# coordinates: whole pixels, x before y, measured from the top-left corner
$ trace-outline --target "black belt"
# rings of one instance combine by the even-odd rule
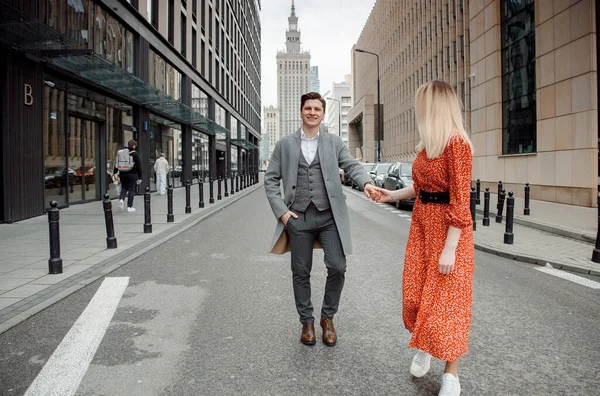
[[[419,198],[422,203],[448,204],[450,201],[450,192],[429,192],[421,190],[419,192]]]

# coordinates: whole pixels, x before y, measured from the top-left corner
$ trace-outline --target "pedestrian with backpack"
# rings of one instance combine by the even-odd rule
[[[116,156],[114,174],[118,173],[122,188],[121,189],[119,200],[119,207],[124,210],[124,199],[127,194],[127,212],[135,212],[133,205],[136,184],[140,184],[142,179],[142,169],[140,155],[136,152],[137,144],[135,140],[130,140],[125,148],[119,150]]]

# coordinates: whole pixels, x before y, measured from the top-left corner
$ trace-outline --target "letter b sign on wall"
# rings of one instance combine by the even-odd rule
[[[24,84],[24,104],[28,106],[31,106],[33,103],[32,88],[30,84]]]

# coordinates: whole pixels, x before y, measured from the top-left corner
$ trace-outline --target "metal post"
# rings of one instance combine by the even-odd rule
[[[484,194],[484,209],[483,226],[489,226],[490,224],[489,212],[490,206],[490,193],[489,188],[486,188]]]
[[[222,198],[222,177],[220,176],[219,175],[217,183],[218,189],[217,200],[221,200]]]
[[[57,201],[51,201],[50,205],[51,207],[48,211],[49,235],[50,257],[48,261],[49,270],[49,274],[59,274],[63,272],[62,260],[60,257],[60,243],[59,220],[59,211],[57,208],[58,204]]]
[[[109,198],[109,194],[104,194],[103,206],[105,217],[105,221],[107,237],[106,240],[107,245],[107,249],[117,249],[117,240],[115,236],[112,209],[112,204]]]
[[[501,190],[500,194],[499,195],[499,200],[497,213],[496,218],[496,223],[502,223],[505,197],[506,195],[505,190]]]
[[[213,179],[211,175],[209,178],[209,204],[214,204],[215,202],[214,198],[214,194]]]
[[[236,174],[235,179],[235,191],[237,192],[241,191],[239,189],[239,174]]]
[[[471,187],[470,196],[470,208],[473,226],[473,230],[476,230],[476,192],[474,187]]]
[[[173,205],[173,189],[172,185],[169,185],[167,190],[168,202],[168,207],[167,222],[174,222]]]
[[[514,208],[514,200],[513,193],[511,190],[508,195],[506,206],[506,224],[504,236],[504,244],[513,244],[514,240],[513,228]]]
[[[186,214],[190,214],[192,212],[191,207],[191,185],[190,180],[186,180],[186,188],[185,186],[186,192],[186,201],[185,212]]]
[[[199,181],[199,208],[204,208],[204,195],[203,180]]]
[[[151,199],[150,188],[146,186],[144,196],[144,220],[145,218],[144,227],[144,233],[152,233],[151,214]]]
[[[499,209],[500,203],[500,195],[502,190],[503,184],[502,186],[502,181],[499,181],[498,184],[497,201],[497,209]]]
[[[229,196],[228,191],[228,178],[226,177],[223,178],[224,188],[224,197],[228,197]]]
[[[231,179],[231,188],[230,186],[231,191],[231,195],[234,195],[235,188],[234,187],[234,177],[232,174]]]
[[[480,197],[480,188],[481,186],[480,179],[477,179],[476,184],[476,205],[480,205],[481,204]]]
[[[380,77],[379,60],[379,56],[377,55],[377,90],[378,112],[377,135],[377,162],[380,163],[381,161],[381,130],[382,126],[381,111],[381,107],[380,84]]]
[[[530,207],[529,209],[530,201],[530,188],[529,183],[526,183],[525,190],[525,196],[524,211],[524,215],[530,215]]]

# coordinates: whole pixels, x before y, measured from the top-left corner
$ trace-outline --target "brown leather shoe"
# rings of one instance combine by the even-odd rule
[[[303,326],[301,337],[301,342],[306,345],[315,345],[316,341],[315,331],[314,327],[314,323],[310,322],[311,323],[304,323]]]
[[[335,346],[337,341],[337,335],[334,327],[332,318],[324,318],[326,319],[321,319],[320,324],[322,328],[322,340],[325,345],[331,347]]]

